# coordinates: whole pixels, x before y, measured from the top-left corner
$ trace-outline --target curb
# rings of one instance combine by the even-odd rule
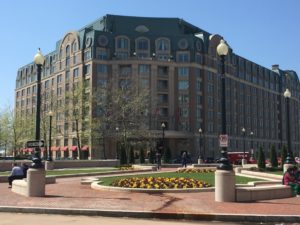
[[[173,213],[169,213],[150,211],[121,211],[107,210],[85,209],[54,208],[46,208],[24,207],[14,207],[0,206],[0,212],[19,213],[49,214],[66,215],[96,216],[111,217],[121,217],[138,218],[161,219],[183,220],[206,221],[213,221],[236,222],[241,222],[239,221],[248,222],[286,222],[291,223],[300,222],[300,215],[269,215],[261,214],[263,215],[251,214],[205,214]]]

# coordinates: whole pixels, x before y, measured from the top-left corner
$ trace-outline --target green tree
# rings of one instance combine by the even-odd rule
[[[150,151],[149,158],[149,163],[154,164],[155,162],[155,152],[152,148]]]
[[[262,145],[261,147],[260,145],[258,159],[257,164],[259,169],[264,169],[266,168],[265,159],[265,155],[263,149]]]
[[[120,165],[126,165],[127,163],[127,157],[125,147],[123,144],[118,145],[120,146]]]
[[[165,163],[171,163],[171,157],[172,157],[170,148],[168,147],[167,147],[164,153],[163,158]]]
[[[141,164],[144,164],[145,162],[145,156],[143,147],[140,147],[139,156],[139,160]]]
[[[281,167],[283,167],[283,165],[287,157],[287,146],[285,145],[284,144],[281,152]]]
[[[270,159],[271,167],[276,168],[278,167],[278,163],[277,154],[275,147],[275,145],[272,145],[270,153]]]
[[[134,164],[135,162],[134,151],[133,146],[130,146],[129,162],[129,164]]]

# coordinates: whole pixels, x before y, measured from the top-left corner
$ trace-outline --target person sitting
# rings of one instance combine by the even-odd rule
[[[23,174],[23,178],[27,178],[27,171],[29,168],[29,166],[25,163],[23,163],[22,166]]]
[[[283,184],[291,186],[292,190],[297,196],[298,198],[300,195],[300,182],[296,179],[295,174],[296,176],[297,167],[289,167],[285,173],[284,172],[283,179]]]
[[[18,179],[23,179],[24,177],[23,169],[19,166],[18,167],[17,163],[14,163],[13,166],[10,176],[8,178],[9,188],[13,187],[12,186],[12,184],[13,180]]]

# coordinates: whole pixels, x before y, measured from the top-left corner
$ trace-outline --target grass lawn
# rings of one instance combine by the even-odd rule
[[[113,171],[118,170],[118,168],[89,168],[87,169],[64,169],[56,170],[46,171],[46,175],[56,176],[63,175],[77,174],[82,173],[97,173]],[[11,173],[9,172],[0,172],[0,177],[1,175],[3,176],[8,175]]]
[[[215,180],[215,176],[214,172],[206,173],[181,173],[171,172],[168,172],[164,173],[147,174],[139,175],[121,176],[109,177],[101,178],[101,181],[103,181],[102,185],[106,185],[109,186],[112,182],[112,181],[123,178],[136,177],[150,177],[148,176],[155,177],[167,177],[169,178],[174,177],[178,177],[191,178],[201,180],[206,182],[214,186]],[[236,183],[239,184],[245,184],[251,181],[261,181],[262,179],[251,178],[239,176],[236,176]]]

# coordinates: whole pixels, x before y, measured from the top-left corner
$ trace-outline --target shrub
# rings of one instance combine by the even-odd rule
[[[127,163],[127,158],[125,146],[126,145],[122,144],[120,146],[120,164],[122,165],[126,165]]]
[[[163,158],[165,163],[170,163],[171,161],[171,157],[172,157],[170,148],[168,147],[167,147],[165,152],[164,153]]]
[[[130,147],[129,160],[129,164],[134,164],[135,163],[135,159],[134,154],[133,146]]]
[[[276,168],[278,167],[277,153],[275,147],[275,145],[272,145],[270,155],[270,159],[271,167]]]
[[[145,159],[144,152],[143,148],[140,148],[139,156],[139,160],[141,164],[145,163]]]
[[[283,165],[287,157],[287,146],[285,145],[284,144],[281,152],[281,158],[282,164],[281,162],[281,167],[283,167]]]
[[[265,169],[266,167],[265,161],[265,157],[264,152],[262,146],[260,146],[259,151],[258,159],[257,164],[259,169]]]

